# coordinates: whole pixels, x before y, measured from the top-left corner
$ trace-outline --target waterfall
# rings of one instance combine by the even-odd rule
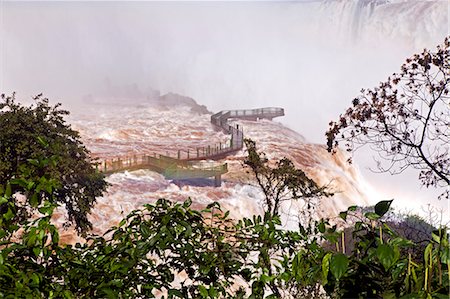
[[[439,0],[435,1],[415,0],[328,0],[320,2],[320,11],[323,16],[331,18],[332,22],[337,25],[339,38],[346,42],[351,41],[355,43],[367,42],[374,45],[385,42],[399,42],[408,44],[415,48],[432,47],[441,42],[445,36],[450,34],[449,27],[449,18],[450,2]]]
[[[137,90],[159,90],[163,93],[174,92],[192,97],[212,111],[276,106],[285,107],[286,115],[280,122],[302,134],[310,142],[323,144],[327,124],[347,108],[360,89],[373,87],[398,70],[406,58],[426,48],[435,48],[449,33],[449,2],[445,0],[350,0],[242,2],[156,2],[148,1],[120,2],[68,2],[0,1],[0,91],[7,94],[16,91],[19,99],[27,99],[42,92],[54,102],[61,100],[66,108],[71,99],[72,107],[84,109],[83,95],[115,94],[125,103],[136,103]],[[425,199],[436,198],[425,190],[418,190],[417,172],[405,176],[373,175],[366,169],[373,166],[371,153],[358,161],[362,174],[379,190],[387,194],[379,199],[403,198],[407,201],[424,203]],[[108,123],[98,138],[139,134],[118,129],[118,121]],[[171,140],[163,136],[157,138],[159,146],[181,140],[176,134]],[[155,116],[159,122],[164,111]],[[151,131],[148,136],[155,141],[155,135]],[[133,144],[125,142],[123,146],[132,148]]]

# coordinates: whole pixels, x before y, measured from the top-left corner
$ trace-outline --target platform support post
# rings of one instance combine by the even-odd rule
[[[215,187],[220,187],[221,185],[221,175],[219,174],[215,176]]]

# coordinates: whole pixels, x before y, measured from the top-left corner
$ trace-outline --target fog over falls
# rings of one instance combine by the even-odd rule
[[[150,100],[131,107],[127,107],[118,102],[107,105],[97,105],[95,111],[80,111],[71,115],[70,120],[76,130],[80,132],[84,144],[92,151],[92,155],[103,160],[120,157],[125,161],[134,156],[160,154],[177,157],[177,149],[183,150],[184,157],[188,149],[194,156],[197,149],[220,144],[229,144],[230,136],[212,126],[210,122],[211,113],[199,113],[201,106],[195,106],[184,97],[172,94],[162,98],[176,104],[170,109]],[[90,218],[95,225],[94,233],[102,234],[110,227],[117,224],[123,216],[147,203],[152,203],[160,197],[181,202],[191,197],[194,208],[200,209],[217,200],[225,210],[229,210],[232,218],[250,217],[256,214],[263,214],[264,196],[253,177],[242,164],[246,153],[243,149],[235,153],[218,161],[207,160],[198,162],[204,166],[215,166],[227,163],[228,172],[222,176],[222,183],[220,187],[214,186],[214,179],[167,180],[162,175],[146,169],[112,174],[107,179],[110,185],[106,194],[99,198]],[[372,201],[374,193],[355,167],[346,162],[346,155],[339,151],[336,155],[330,155],[323,145],[311,144],[305,141],[301,135],[275,121],[264,120],[256,121],[240,120],[236,123],[245,130],[245,136],[257,142],[258,149],[266,153],[269,160],[274,161],[284,156],[290,159],[293,163],[321,186],[328,186],[328,191],[336,194],[332,197],[324,198],[314,203],[316,216],[333,217],[352,204],[365,205]],[[286,200],[281,204],[282,226],[288,229],[295,229],[299,220],[302,216],[300,212],[306,205],[303,200],[296,201]],[[77,240],[74,231],[63,232],[63,242],[73,242]],[[53,219],[59,226],[64,222],[64,215],[60,209]]]
[[[399,69],[405,58],[425,48],[433,48],[449,34],[449,1],[394,0],[325,0],[321,1],[276,2],[11,2],[0,1],[0,91],[7,94],[17,90],[20,100],[42,92],[54,102],[61,101],[70,109],[87,108],[87,103],[112,101],[132,106],[159,91],[161,95],[171,92],[181,94],[194,99],[211,111],[270,106],[285,107],[286,115],[280,122],[300,133],[311,142],[323,144],[328,122],[345,110],[361,88],[374,86]],[[366,168],[374,165],[370,155],[364,155],[356,161],[374,185],[385,190],[385,196],[399,198],[405,202],[420,199],[424,204],[430,197],[426,190],[413,187],[418,185],[417,173],[392,178],[384,175],[372,175]]]
[[[346,107],[361,88],[374,86],[393,72],[397,71],[405,58],[425,47],[434,48],[448,33],[448,1],[398,1],[342,0],[307,2],[195,2],[61,2],[2,2],[1,91],[6,92],[17,91],[24,98],[42,92],[55,100],[77,102],[86,94],[111,92],[114,86],[137,85],[141,90],[156,89],[163,93],[174,92],[192,97],[213,111],[228,109],[278,105],[285,107],[288,112],[285,123],[304,134],[309,140],[322,143],[328,122]]]

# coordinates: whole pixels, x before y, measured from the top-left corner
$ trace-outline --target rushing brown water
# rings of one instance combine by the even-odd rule
[[[169,108],[148,101],[127,106],[119,104],[95,105],[83,111],[74,113],[69,120],[80,133],[85,144],[90,150],[93,156],[104,159],[113,157],[159,153],[175,157],[178,149],[189,149],[193,152],[199,147],[228,142],[229,136],[218,130],[210,123],[210,113],[196,109],[195,105],[188,105],[183,101]],[[216,162],[228,164],[229,172],[223,176],[222,187],[214,187],[213,180],[169,181],[159,174],[148,170],[141,170],[110,175],[107,179],[111,185],[105,195],[99,198],[90,218],[94,226],[93,234],[101,234],[121,220],[127,213],[159,198],[165,198],[176,201],[183,201],[190,197],[193,201],[193,208],[200,208],[216,200],[235,217],[249,216],[263,212],[263,195],[243,166],[242,162],[245,155],[245,149],[236,154]],[[258,121],[236,121],[244,130],[245,137],[255,140],[259,149],[267,154],[268,159],[288,158],[321,185],[328,185],[337,194],[332,197],[322,200],[317,210],[319,216],[334,216],[340,211],[353,204],[363,205],[368,203],[371,192],[355,167],[345,162],[346,158],[341,152],[334,155],[329,154],[323,145],[310,144],[299,134],[276,121],[262,120]],[[302,202],[289,202],[283,204],[283,217],[286,228],[294,227],[297,220],[298,210],[302,208]],[[62,232],[62,241],[72,243],[79,240],[72,230]],[[64,221],[64,213],[58,212],[53,219],[60,226]],[[217,163],[213,161],[204,161],[201,163]]]

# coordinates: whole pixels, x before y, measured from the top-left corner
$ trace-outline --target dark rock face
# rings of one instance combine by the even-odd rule
[[[126,106],[133,105],[145,105],[146,103],[150,103],[162,110],[169,110],[174,107],[183,106],[190,107],[190,111],[195,115],[212,114],[204,105],[199,105],[194,99],[171,92],[160,96],[160,91],[150,88],[142,90],[135,84],[131,85],[126,85],[121,87],[113,86],[108,86],[107,91],[99,94],[88,94],[83,97],[83,103],[91,105],[100,105],[109,104]]]
[[[156,102],[161,105],[168,107],[168,108],[181,105],[187,106],[191,108],[191,112],[195,113],[196,114],[211,114],[211,112],[203,105],[199,105],[194,99],[174,93],[168,93],[164,95],[157,98]]]

